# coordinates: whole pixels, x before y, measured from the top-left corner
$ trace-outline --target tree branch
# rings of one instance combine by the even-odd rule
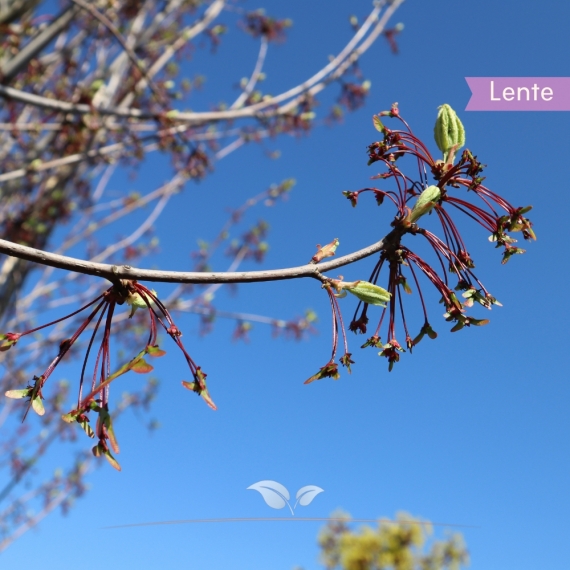
[[[91,14],[95,18],[104,25],[120,44],[130,60],[146,80],[149,87],[158,100],[165,104],[164,98],[148,74],[143,64],[138,58],[134,52],[129,46],[117,28],[105,15],[100,13],[97,9],[82,0],[70,0],[72,2]]]
[[[213,283],[240,283],[273,281],[311,277],[322,281],[326,279],[321,274],[355,262],[370,256],[385,249],[401,235],[401,230],[394,229],[389,234],[379,241],[355,252],[318,265],[310,263],[300,266],[282,269],[241,272],[186,272],[140,269],[125,265],[119,266],[92,262],[39,250],[0,239],[0,252],[13,257],[73,272],[105,278],[113,282],[119,279],[139,280],[153,282],[190,283],[196,284]]]
[[[29,62],[34,57],[60,33],[70,24],[80,9],[76,6],[72,6],[67,8],[46,28],[34,38],[14,57],[1,67],[0,72],[0,76],[3,81],[7,82],[14,78]]]
[[[369,48],[372,42],[363,42],[359,50],[355,49],[374,23],[378,21],[378,15],[385,3],[380,3],[372,12],[363,25],[348,43],[338,56],[334,58],[331,62],[303,83],[277,96],[266,99],[260,102],[240,109],[206,112],[178,112],[169,118],[175,121],[197,124],[213,121],[235,120],[241,118],[262,118],[275,115],[277,112],[286,113],[293,102],[289,101],[286,106],[280,108],[276,111],[270,108],[274,105],[295,97],[300,97],[340,66],[349,58],[351,64]],[[22,102],[58,111],[80,114],[94,113],[93,107],[85,104],[76,104],[60,101],[29,93],[16,89],[0,85],[0,95]],[[116,107],[98,108],[95,112],[105,115],[144,119],[159,118],[157,113],[144,112],[137,109]],[[393,0],[382,17],[382,23],[386,22],[404,0]],[[374,30],[374,37],[378,36],[383,26],[377,25]],[[150,70],[149,75],[153,76]]]

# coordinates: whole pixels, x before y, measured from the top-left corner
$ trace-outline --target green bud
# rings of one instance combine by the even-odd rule
[[[27,389],[15,390],[10,390],[6,392],[5,391],[5,396],[9,398],[16,399],[22,399],[27,397],[31,395],[30,394],[31,391],[28,387]]]
[[[434,130],[434,135],[437,146],[443,153],[444,161],[447,161],[448,156],[452,148],[455,147],[455,151],[465,145],[465,130],[455,111],[447,104],[440,106]]]
[[[409,219],[410,223],[415,223],[421,216],[431,211],[441,197],[441,191],[439,187],[432,185],[425,189],[419,196],[410,214]]]
[[[391,296],[391,293],[381,287],[365,281],[354,281],[356,282],[339,283],[338,286],[342,289],[351,293],[357,297],[362,301],[369,304],[385,307],[385,303],[389,301]]]
[[[129,294],[126,300],[127,304],[131,306],[131,312],[129,318],[133,316],[136,310],[140,308],[145,308],[148,306],[143,297],[137,292]],[[154,304],[154,302],[151,298],[147,296],[148,301],[150,304]],[[151,293],[156,297],[157,295],[155,290],[151,290]]]
[[[45,410],[40,396],[35,396],[37,397],[32,398],[31,402],[32,408],[38,415],[42,416],[45,414]]]

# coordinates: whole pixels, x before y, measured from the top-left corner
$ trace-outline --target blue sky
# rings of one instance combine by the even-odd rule
[[[504,306],[492,309],[490,326],[450,333],[434,294],[430,299],[431,322],[439,334],[437,340],[424,339],[412,356],[405,354],[390,374],[375,350],[359,351],[363,337],[349,337],[355,362],[353,373],[303,386],[303,381],[327,362],[330,354],[330,314],[326,297],[315,282],[303,281],[239,286],[237,295],[219,291],[217,308],[290,318],[312,308],[319,314],[318,334],[302,342],[271,338],[270,330],[256,324],[248,344],[231,342],[232,323],[217,322],[215,334],[200,338],[196,317],[182,315],[179,321],[191,354],[205,369],[219,411],[213,412],[179,385],[189,374],[173,346],[155,368],[162,385],[153,412],[162,427],[149,437],[132,415],[119,422],[121,474],[106,466],[91,476],[92,491],[65,518],[54,514],[1,555],[6,569],[38,565],[48,569],[76,563],[82,567],[194,568],[249,570],[318,568],[316,537],[321,524],[314,522],[263,522],[188,524],[101,530],[106,526],[187,519],[289,516],[266,505],[259,494],[246,488],[259,480],[277,480],[293,493],[305,484],[324,488],[309,506],[296,508],[296,516],[325,517],[339,507],[359,518],[392,517],[400,510],[436,522],[460,525],[470,551],[472,570],[569,568],[567,541],[570,466],[568,441],[570,392],[566,349],[568,310],[564,295],[568,271],[563,251],[569,237],[566,212],[570,209],[567,176],[569,114],[553,112],[464,112],[470,95],[465,76],[567,76],[569,6],[561,2],[540,6],[511,1],[475,3],[407,0],[392,21],[406,24],[395,57],[381,40],[362,58],[361,68],[373,87],[366,105],[333,128],[317,128],[309,137],[269,141],[265,149],[282,151],[279,160],[269,160],[261,147],[250,144],[219,162],[211,176],[175,197],[156,226],[162,253],[148,262],[166,269],[188,269],[196,239],[212,239],[232,207],[286,177],[298,180],[288,202],[247,213],[246,223],[264,217],[271,225],[265,268],[299,265],[314,255],[314,245],[340,237],[342,255],[380,239],[389,229],[392,211],[363,197],[355,210],[340,192],[368,186],[375,167],[367,167],[366,146],[378,138],[370,117],[396,101],[410,126],[436,152],[432,136],[437,107],[447,102],[457,110],[467,131],[467,145],[486,165],[487,185],[516,205],[531,205],[538,242],[524,245],[528,252],[503,266],[485,231],[465,221],[465,235],[480,278]],[[266,90],[275,93],[310,76],[349,40],[349,15],[366,16],[370,2],[311,1],[264,2],[268,14],[294,19],[286,44],[271,46],[266,66]],[[191,103],[194,110],[236,95],[231,86],[250,73],[258,50],[255,42],[232,27],[215,57],[198,52],[187,72],[207,75],[204,93]],[[149,191],[168,178],[168,167],[153,158],[134,181],[120,174],[109,188]],[[347,280],[367,278],[374,263],[369,259],[341,271]],[[349,320],[355,302],[343,299],[344,316]],[[139,378],[126,377],[125,386],[133,387]],[[157,285],[159,295],[166,296],[169,286]],[[455,527],[437,526],[438,536]],[[319,110],[323,116],[332,93]]]

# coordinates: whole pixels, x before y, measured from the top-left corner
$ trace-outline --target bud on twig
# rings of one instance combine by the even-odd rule
[[[350,292],[363,302],[372,305],[384,307],[386,302],[390,301],[391,293],[381,287],[366,281],[359,280],[352,282],[344,282],[340,280],[331,280],[332,286],[341,294],[336,296],[345,297],[345,291]]]
[[[443,159],[447,162],[449,155],[453,156],[457,150],[465,145],[465,130],[455,111],[447,104],[440,106],[434,130],[434,135],[437,146],[443,153]]]
[[[334,256],[336,249],[339,245],[339,239],[335,238],[332,242],[324,246],[317,244],[318,251],[312,258],[310,262],[314,264],[318,263],[325,258]]]
[[[409,215],[408,220],[412,223],[414,223],[423,215],[430,212],[440,199],[441,197],[441,191],[439,187],[432,185],[425,189],[419,196],[414,206]]]

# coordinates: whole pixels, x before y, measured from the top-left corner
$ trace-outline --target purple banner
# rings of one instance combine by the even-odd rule
[[[570,111],[570,77],[465,77],[472,94],[465,111]]]

